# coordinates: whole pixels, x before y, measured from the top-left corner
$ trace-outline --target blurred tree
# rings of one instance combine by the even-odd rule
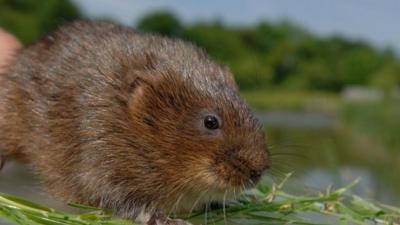
[[[44,0],[40,1],[32,0],[0,0],[0,26],[4,27],[7,30],[14,34],[25,44],[29,44],[37,40],[45,33],[53,29],[59,24],[79,18],[81,14],[77,7],[68,0]]]
[[[368,47],[360,47],[353,49],[349,49],[346,51],[342,52],[338,68],[337,74],[343,84],[352,85],[366,85],[371,75],[377,71],[382,65],[382,62],[379,54],[374,50]]]
[[[220,21],[196,23],[185,26],[174,13],[166,11],[158,11],[145,15],[137,24],[138,30],[158,33],[169,36],[179,37],[193,42],[203,48],[215,59],[220,63],[229,65],[235,75],[239,85],[243,89],[254,89],[268,87],[272,85],[290,88],[338,91],[347,85],[372,85],[387,90],[400,85],[399,71],[400,65],[399,59],[391,49],[379,50],[372,47],[366,42],[350,40],[339,36],[325,37],[318,37],[299,26],[287,21],[272,23],[264,21],[252,26],[238,27],[225,25]],[[26,44],[31,43],[61,23],[82,17],[80,11],[68,0],[43,0],[39,2],[35,0],[0,0],[0,25],[16,35]]]
[[[370,82],[369,80],[370,85],[371,85],[380,89],[386,94],[390,94],[394,89],[400,87],[400,65],[393,62],[388,62],[382,67],[374,74],[371,77]]]
[[[258,56],[246,56],[248,57],[243,57],[229,63],[230,67],[234,73],[235,77],[240,89],[260,89],[270,87],[272,83],[273,75],[273,71],[270,65],[264,65],[261,61],[263,60],[256,57]]]
[[[280,85],[291,76],[295,73],[299,60],[297,56],[297,45],[286,39],[281,41],[270,51],[268,55],[265,63],[271,65],[273,70],[273,83],[276,85]]]
[[[173,13],[166,11],[157,11],[149,14],[148,14],[142,18],[141,18],[137,24],[137,29],[141,31],[152,32],[157,33],[168,36],[178,36],[182,35],[183,27],[181,23],[177,17]]]
[[[212,23],[198,23],[191,26],[187,28],[183,34],[184,38],[193,42],[206,49],[208,53],[221,62],[227,63],[238,58],[244,57],[250,53],[239,36],[236,31],[230,30],[223,26],[218,22],[214,22]]]
[[[258,54],[264,54],[269,52],[274,46],[276,44],[281,40],[277,35],[275,31],[274,30],[274,26],[266,22],[262,22],[254,28],[250,28],[244,29],[239,33],[243,42],[246,46],[248,48],[253,50],[254,51],[258,52]]]
[[[301,60],[298,64],[297,68],[294,74],[286,80],[285,79],[284,85],[291,88],[300,89],[314,89],[332,91],[339,90],[341,87],[340,81],[338,80],[336,76],[332,75],[333,71],[330,70],[328,66],[326,66],[326,62],[322,59],[315,59],[311,60]]]
[[[225,64],[229,65],[236,77],[236,79],[241,89],[261,88],[270,86],[272,79],[273,73],[271,65],[262,63],[265,61],[267,50],[270,48],[266,42],[269,37],[252,30],[251,29],[239,28],[234,29],[226,27],[218,21],[215,21],[211,23],[197,23],[187,28],[183,34],[183,38],[191,41],[206,49],[209,54],[219,62]]]

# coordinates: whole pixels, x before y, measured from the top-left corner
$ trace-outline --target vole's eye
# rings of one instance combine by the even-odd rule
[[[207,129],[214,130],[219,128],[220,126],[218,119],[218,118],[214,117],[216,116],[209,115],[205,117],[204,121],[204,125]]]

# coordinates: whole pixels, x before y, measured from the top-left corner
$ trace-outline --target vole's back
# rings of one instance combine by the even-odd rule
[[[70,193],[78,194],[90,188],[94,192],[97,187],[87,187],[91,179],[96,179],[101,182],[100,177],[84,177],[83,171],[93,170],[95,158],[100,157],[99,151],[116,151],[108,146],[123,145],[131,132],[127,124],[127,105],[132,82],[135,78],[135,71],[144,70],[151,62],[160,62],[163,58],[163,50],[165,56],[176,54],[176,58],[181,58],[186,54],[192,54],[188,59],[205,58],[200,51],[197,56],[182,43],[154,36],[138,34],[129,29],[106,22],[77,22],[55,32],[36,44],[25,49],[17,55],[16,63],[10,69],[10,73],[0,76],[0,154],[9,158],[15,157],[31,162],[39,172],[51,191],[64,198],[84,203],[97,204],[98,198],[88,199],[91,193],[79,200],[79,196],[70,196]],[[179,59],[169,60],[165,68],[178,66]],[[63,192],[64,189],[52,188],[53,185],[64,186],[68,192]],[[111,132],[113,139],[109,138]]]
[[[193,51],[187,51],[181,43],[164,40],[158,37],[135,34],[132,30],[106,22],[78,22],[53,33],[37,44],[22,51],[18,56],[15,64],[11,68],[10,73],[0,77],[0,126],[3,130],[0,134],[0,149],[3,154],[15,153],[36,152],[36,148],[46,151],[41,144],[59,144],[61,149],[71,145],[81,145],[75,138],[83,136],[78,132],[90,132],[90,124],[84,124],[86,117],[92,117],[91,109],[99,106],[112,107],[117,112],[126,101],[127,85],[135,77],[132,70],[145,68],[150,61],[162,60],[162,54],[170,56],[173,50],[177,56],[175,64],[171,58],[166,66],[178,67],[182,57],[195,60],[199,57],[204,57],[199,51],[198,56],[193,56]],[[35,160],[36,154],[29,154],[29,160]],[[156,57],[156,53],[158,58],[151,59],[146,57]],[[46,157],[43,153],[40,157]]]
[[[54,33],[35,45],[24,50],[17,56],[16,63],[10,68],[10,72],[0,77],[0,126],[2,130],[0,134],[0,150],[4,153],[16,153],[20,156],[29,155],[28,160],[42,161],[39,157],[57,157],[52,153],[48,155],[43,153],[47,144],[60,145],[60,149],[70,145],[76,145],[81,143],[75,141],[83,121],[91,104],[103,104],[110,103],[106,95],[95,95],[101,93],[106,93],[111,83],[118,83],[118,77],[112,75],[109,71],[116,71],[122,67],[122,63],[114,59],[117,55],[112,50],[118,51],[118,45],[122,44],[123,38],[119,35],[111,36],[112,32],[126,33],[130,35],[129,31],[111,24],[103,23],[91,23],[81,22],[73,25],[66,29]],[[41,152],[40,156],[35,152]],[[93,99],[94,94],[97,99]]]

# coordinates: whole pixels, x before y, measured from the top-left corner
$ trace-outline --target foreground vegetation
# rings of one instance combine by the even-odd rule
[[[328,190],[324,193],[318,193],[312,196],[297,196],[286,193],[282,189],[284,183],[288,176],[279,184],[273,184],[270,189],[268,185],[260,185],[257,189],[248,192],[239,197],[236,201],[230,203],[225,207],[198,212],[191,215],[181,215],[180,217],[188,220],[196,224],[296,224],[310,225],[347,224],[367,225],[371,224],[394,225],[400,224],[400,208],[390,206],[382,204],[369,202],[355,195],[346,195],[346,193],[352,186],[356,185],[356,181],[346,187],[332,191]],[[68,224],[81,225],[134,225],[131,222],[119,219],[113,218],[106,212],[102,210],[78,205],[70,205],[89,211],[82,214],[67,214],[14,197],[4,194],[0,194],[0,217],[9,221],[24,225],[33,225],[40,224],[53,225]]]

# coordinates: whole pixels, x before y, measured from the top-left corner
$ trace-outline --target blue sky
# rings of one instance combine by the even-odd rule
[[[273,21],[284,19],[288,19],[320,35],[340,34],[347,37],[366,40],[380,47],[393,46],[400,53],[400,0],[200,0],[87,0],[74,0],[89,17],[112,17],[124,24],[133,25],[142,16],[148,12],[159,9],[169,9],[177,14],[184,22],[189,23],[199,20],[209,20],[218,19],[233,25],[242,25],[253,24],[261,20],[266,19]]]

